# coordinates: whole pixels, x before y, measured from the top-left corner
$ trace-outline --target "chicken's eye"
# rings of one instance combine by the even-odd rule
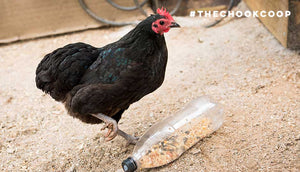
[[[165,22],[163,21],[158,22],[161,24],[159,25],[164,25]]]

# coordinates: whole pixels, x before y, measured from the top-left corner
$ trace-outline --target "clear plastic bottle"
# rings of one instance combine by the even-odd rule
[[[122,167],[125,172],[132,172],[137,169],[148,168],[152,168],[164,165],[175,160],[183,153],[203,138],[217,130],[222,124],[224,120],[222,108],[218,104],[213,102],[206,96],[202,96],[190,102],[185,108],[174,115],[168,117],[152,126],[140,139],[134,148],[132,156],[122,162]]]

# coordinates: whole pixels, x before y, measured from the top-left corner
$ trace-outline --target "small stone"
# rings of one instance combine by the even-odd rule
[[[153,113],[149,113],[151,114],[148,116],[153,117]]]
[[[76,172],[75,165],[73,165],[65,172]]]
[[[10,148],[8,148],[7,151],[7,153],[12,154],[16,151],[15,150]]]
[[[201,153],[201,149],[195,149],[190,152],[194,155]]]

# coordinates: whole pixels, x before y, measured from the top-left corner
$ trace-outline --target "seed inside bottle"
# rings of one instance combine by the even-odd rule
[[[209,135],[214,130],[210,130],[211,120],[207,118],[203,118],[200,120],[195,120],[186,124],[179,128],[174,131],[174,133],[151,147],[149,151],[140,159],[141,168],[151,168],[161,166],[171,162],[178,158],[180,155],[195,144],[201,139]]]

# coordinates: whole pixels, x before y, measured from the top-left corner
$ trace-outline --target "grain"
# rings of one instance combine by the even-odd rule
[[[150,149],[140,160],[141,168],[151,168],[161,166],[171,162],[178,158],[181,154],[198,142],[198,141],[212,133],[212,131],[210,128],[211,124],[211,120],[207,118],[203,118],[205,119],[195,120],[184,125],[176,130],[168,137],[154,145]]]

